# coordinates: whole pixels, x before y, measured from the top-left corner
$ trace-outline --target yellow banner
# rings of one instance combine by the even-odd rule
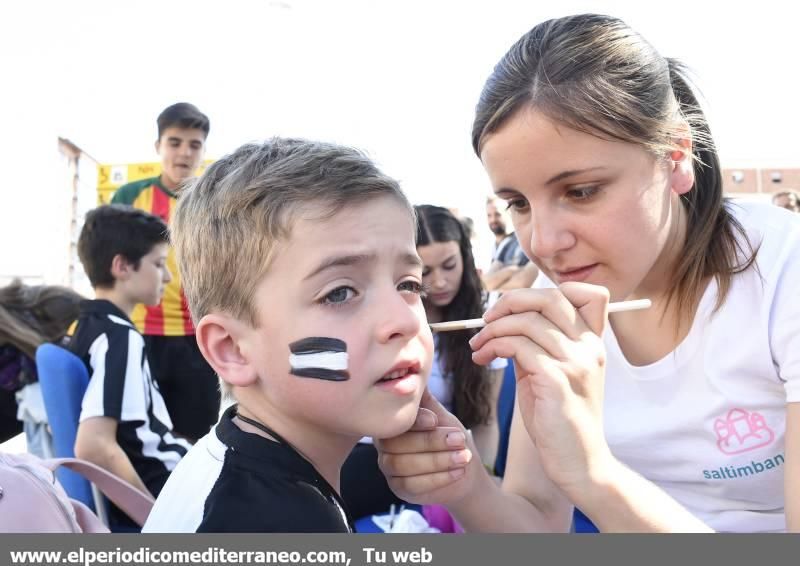
[[[98,205],[110,203],[113,193],[121,186],[131,182],[158,176],[161,171],[161,162],[151,162],[149,163],[119,164],[98,164],[97,169],[98,173],[97,182]],[[205,160],[196,173],[199,176],[213,160]]]

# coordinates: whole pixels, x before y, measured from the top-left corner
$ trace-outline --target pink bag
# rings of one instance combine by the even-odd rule
[[[43,460],[29,454],[0,454],[0,532],[33,533],[65,532],[72,533],[110,531],[90,509],[80,502],[69,498],[55,477],[54,471],[60,466],[64,466],[83,476],[98,487],[102,493],[140,525],[144,523],[154,502],[152,498],[105,470],[88,462],[72,458]]]

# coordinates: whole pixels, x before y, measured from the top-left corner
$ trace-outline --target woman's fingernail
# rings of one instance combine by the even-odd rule
[[[451,454],[451,459],[453,463],[459,465],[468,463],[471,459],[471,452],[465,449]]]
[[[446,445],[453,447],[459,447],[465,445],[465,436],[463,432],[458,431],[446,434]]]

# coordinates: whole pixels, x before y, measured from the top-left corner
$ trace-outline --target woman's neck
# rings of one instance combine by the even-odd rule
[[[651,271],[634,292],[629,295],[626,299],[649,298],[653,304],[650,309],[613,314],[608,318],[622,352],[630,364],[637,366],[647,365],[657,361],[676,349],[686,337],[691,329],[701,297],[710,280],[706,278],[701,283],[701,287],[695,295],[690,309],[682,308],[676,295],[670,296],[670,292],[675,288],[674,275],[683,258],[687,229],[687,213],[676,194],[673,208],[675,214],[667,241]]]
[[[684,260],[687,226],[687,213],[678,195],[673,195],[672,218],[670,229],[663,248],[650,271],[629,299],[642,298],[649,298],[655,305],[665,299],[674,288],[673,279],[680,263]]]

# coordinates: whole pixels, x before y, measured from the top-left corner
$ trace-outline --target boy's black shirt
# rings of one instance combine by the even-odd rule
[[[353,532],[352,523],[338,494],[309,462],[289,446],[240,429],[232,422],[237,412],[235,405],[226,410],[215,429],[200,441],[178,467],[162,492],[144,530],[150,532],[294,532],[298,533],[329,532]],[[200,502],[187,509],[185,503],[189,497]]]

